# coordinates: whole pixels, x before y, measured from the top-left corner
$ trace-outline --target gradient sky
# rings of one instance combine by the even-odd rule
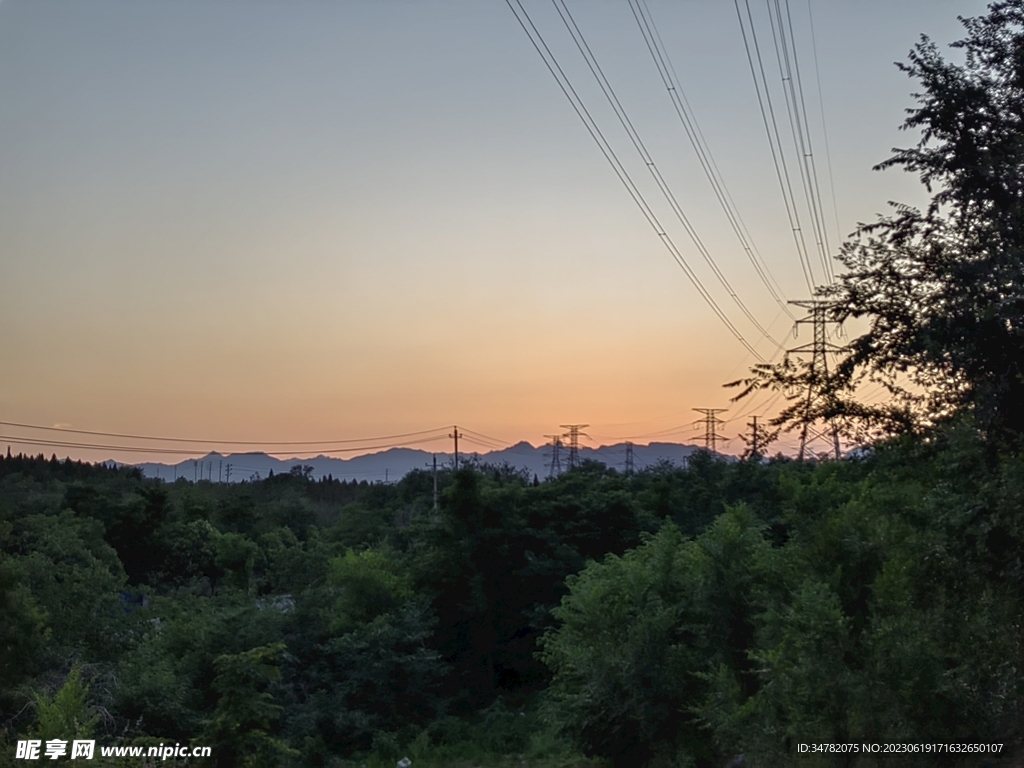
[[[689,424],[692,407],[729,407],[724,381],[739,377],[754,360],[708,308],[629,198],[502,0],[199,2],[2,0],[0,18],[0,420],[105,431],[236,440],[330,440],[414,431],[457,422],[504,441],[539,441],[567,422],[589,423],[594,444]],[[811,1],[838,222],[832,213],[806,0],[791,2],[831,242],[898,200],[919,204],[925,198],[915,179],[898,171],[872,172],[870,167],[915,138],[898,130],[915,84],[895,68],[922,32],[943,45],[962,36],[956,16],[983,13],[984,3],[937,0]],[[789,299],[806,297],[732,2],[649,0],[649,5],[709,146],[761,253]],[[783,342],[789,322],[754,275],[711,194],[625,1],[570,0],[570,8],[653,157],[715,259],[754,314]],[[620,155],[653,203],[657,192],[597,90],[549,2],[524,3]],[[674,240],[747,339],[759,338],[714,280],[679,227],[665,218]],[[141,460],[122,451],[57,451],[85,458]],[[683,428],[669,439],[690,440],[697,432]]]

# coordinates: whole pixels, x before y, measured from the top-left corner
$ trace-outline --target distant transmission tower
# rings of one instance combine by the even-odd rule
[[[581,433],[581,429],[588,427],[590,424],[561,424],[562,428],[569,430],[564,436],[569,438],[569,452],[567,464],[567,469],[572,469],[579,466],[579,436],[586,433]]]
[[[815,399],[828,384],[829,374],[827,358],[828,353],[840,351],[839,347],[827,341],[827,318],[829,310],[835,308],[833,303],[820,300],[792,301],[788,303],[809,310],[809,315],[796,321],[794,331],[804,324],[813,325],[813,338],[811,343],[787,350],[790,353],[811,355],[810,367],[798,460],[803,461],[810,424],[810,412]],[[830,423],[836,460],[841,457],[839,435],[834,423]]]
[[[634,443],[627,441],[625,444],[626,455],[625,456],[625,474],[632,474],[634,471]]]
[[[560,452],[562,445],[562,435],[543,435],[551,440],[551,460],[548,477],[549,479],[557,476],[561,474]]]
[[[705,448],[714,453],[717,449],[717,441],[721,438],[717,433],[717,426],[725,424],[723,420],[717,418],[717,414],[729,410],[722,408],[692,408],[698,412],[704,414],[705,418],[695,422],[695,425],[703,424],[705,429]]]

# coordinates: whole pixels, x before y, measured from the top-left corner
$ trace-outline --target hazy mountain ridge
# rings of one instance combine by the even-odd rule
[[[227,482],[239,482],[257,477],[266,478],[272,470],[275,474],[287,473],[296,465],[312,467],[312,477],[316,479],[330,475],[336,479],[382,482],[396,481],[414,469],[430,469],[436,457],[438,468],[453,465],[453,454],[449,452],[432,452],[408,448],[394,448],[346,459],[329,456],[278,458],[261,452],[223,454],[215,452],[174,464],[148,462],[135,464],[146,476],[171,481],[179,477]],[[460,460],[497,465],[508,464],[544,479],[551,469],[551,449],[550,445],[534,446],[524,440],[505,449],[483,453],[460,453]],[[638,470],[665,462],[682,465],[690,454],[697,450],[696,446],[674,443],[652,443],[633,446],[634,468]],[[581,460],[594,460],[622,471],[626,464],[626,443],[619,443],[596,448],[582,447],[579,452]],[[563,446],[560,453],[560,462],[563,472],[567,466],[568,449]]]

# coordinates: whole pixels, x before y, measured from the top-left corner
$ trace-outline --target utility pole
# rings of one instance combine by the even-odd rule
[[[729,410],[722,408],[692,408],[698,412],[704,414],[705,418],[695,422],[695,425],[703,424],[705,428],[705,448],[713,453],[717,451],[717,442],[720,436],[717,433],[717,426],[725,424],[723,420],[717,418],[717,414]]]
[[[222,477],[222,469],[223,461],[221,458],[218,462],[218,483],[219,483],[223,482]]]
[[[806,301],[789,301],[788,303],[809,310],[809,315],[796,321],[794,327],[794,336],[801,325],[807,324],[812,326],[813,338],[811,343],[787,350],[790,354],[810,354],[811,358],[804,415],[798,460],[802,461],[804,457],[810,423],[809,415],[815,399],[828,384],[829,376],[827,354],[840,351],[839,347],[827,341],[828,312],[834,308],[834,303],[821,300],[810,300]],[[838,431],[834,423],[830,423],[836,460],[841,458],[841,454]]]
[[[625,458],[625,474],[632,474],[634,471],[634,444],[628,440],[625,444],[626,453]]]
[[[230,478],[232,470],[232,464],[229,462],[226,466],[226,480],[229,485],[230,483]]]
[[[455,471],[458,471],[459,461],[459,456],[458,441],[460,436],[457,425],[453,427],[453,432],[448,435],[449,437],[454,439],[454,467]]]
[[[762,424],[758,424],[758,416],[752,416],[752,421],[747,424],[750,429],[750,436],[744,435],[739,436],[747,446],[747,450],[743,452],[742,458],[749,458],[756,461],[763,457],[768,446],[777,438],[779,430],[770,430],[765,428]]]
[[[548,478],[550,479],[561,474],[560,452],[562,445],[562,435],[543,435],[551,440],[552,452]]]
[[[193,460],[194,474],[194,483],[198,482],[197,467],[198,462],[195,460]]]
[[[436,454],[432,454],[433,468],[433,511],[436,516],[438,510],[438,489],[437,466]]]
[[[567,469],[570,470],[579,466],[579,437],[582,433],[581,430],[589,426],[589,424],[563,424],[559,426],[570,431],[564,435],[569,438],[569,454],[567,464]]]

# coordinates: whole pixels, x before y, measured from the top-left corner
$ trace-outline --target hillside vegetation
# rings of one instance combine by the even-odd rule
[[[686,469],[665,467],[628,476],[591,464],[539,486],[511,470],[471,469],[442,474],[441,508],[432,510],[432,477],[415,472],[393,486],[311,481],[300,472],[255,483],[162,485],[125,470],[19,457],[0,460],[3,718],[8,737],[46,732],[46,706],[79,707],[60,721],[105,743],[163,741],[211,745],[221,765],[336,765],[349,758],[469,760],[492,765],[504,754],[554,762],[582,754],[609,758],[615,765],[678,764],[716,765],[737,752],[758,757],[758,764],[785,764],[799,741],[1015,741],[1021,713],[1024,458],[991,455],[972,427],[952,424],[929,435],[892,440],[862,459],[809,465],[786,460],[726,462],[701,452]]]

